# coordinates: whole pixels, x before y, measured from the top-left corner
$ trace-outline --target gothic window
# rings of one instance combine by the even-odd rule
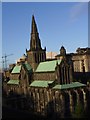
[[[39,62],[39,53],[38,55],[38,64]]]
[[[37,56],[35,52],[35,61],[37,64]]]
[[[67,80],[66,75],[67,77],[66,72],[66,66],[64,66],[64,82],[66,85],[66,78]]]
[[[67,70],[68,73],[67,74],[68,78],[67,79],[70,84],[70,68],[68,66],[68,72]]]
[[[74,64],[74,71],[76,72],[80,72],[80,62],[79,61],[75,61]]]
[[[89,73],[90,71],[90,58],[88,61]]]
[[[65,65],[64,70],[64,82],[66,85],[67,81],[67,68],[66,70],[67,67]]]
[[[42,61],[41,54],[40,52],[39,57],[40,63]]]
[[[84,60],[82,60],[82,71],[85,72]]]
[[[42,58],[42,62],[43,60],[43,53],[41,53],[42,55],[41,54]]]
[[[33,46],[32,44],[33,48],[37,47],[35,45],[35,40],[33,38]]]
[[[63,85],[64,81],[64,66],[62,64],[61,69],[61,82]]]
[[[39,63],[40,61],[40,52],[38,55]]]
[[[60,76],[60,84],[62,84],[62,74],[61,67],[59,68]]]

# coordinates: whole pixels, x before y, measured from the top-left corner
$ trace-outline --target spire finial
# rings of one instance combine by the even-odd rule
[[[31,50],[40,50],[41,48],[41,41],[40,41],[38,32],[37,27],[35,20],[34,15],[32,15],[32,21],[31,30],[31,34],[30,47]]]
[[[34,13],[32,16],[32,27],[31,25],[32,29],[31,27],[31,33],[38,33],[37,26],[35,20]]]

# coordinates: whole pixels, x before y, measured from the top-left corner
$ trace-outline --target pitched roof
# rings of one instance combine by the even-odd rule
[[[19,80],[10,80],[6,83],[8,84],[12,84],[17,85],[19,84]]]
[[[21,69],[21,65],[16,65],[13,69],[11,73],[20,73]]]
[[[55,89],[69,89],[73,88],[82,87],[86,86],[86,85],[79,82],[73,82],[69,84],[57,85],[52,88]]]
[[[33,81],[30,85],[30,87],[48,87],[48,84],[51,84],[55,81],[46,81],[42,80],[44,81],[40,80],[37,80]]]
[[[61,60],[52,60],[54,61],[49,61],[41,62],[37,68],[35,72],[46,72],[55,71],[55,69],[58,61],[58,64],[62,63],[61,62]]]
[[[21,69],[21,65],[22,66],[29,72],[32,72],[32,68],[28,63],[24,63],[20,65],[16,65],[13,69],[11,73],[20,73]]]
[[[23,65],[25,69],[29,72],[32,72],[32,66],[31,68],[30,64],[26,63],[21,64]]]

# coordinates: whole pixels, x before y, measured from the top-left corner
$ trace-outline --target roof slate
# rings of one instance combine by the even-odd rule
[[[35,72],[48,72],[55,71],[56,66],[57,62],[59,65],[61,62],[61,60],[55,60],[51,61],[41,62],[37,68]]]
[[[6,83],[8,84],[12,84],[17,85],[19,84],[19,80],[10,80]]]
[[[55,89],[70,89],[72,88],[83,87],[87,85],[77,82],[73,82],[69,84],[57,85],[52,88]]]
[[[52,83],[51,84],[55,81],[46,81],[36,80],[34,81],[30,84],[30,87],[48,87],[48,84]]]

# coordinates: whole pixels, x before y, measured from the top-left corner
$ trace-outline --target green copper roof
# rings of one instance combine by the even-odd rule
[[[17,85],[19,84],[19,80],[10,80],[6,83],[8,84],[12,84]]]
[[[61,60],[55,60],[51,61],[41,62],[37,68],[35,72],[46,72],[55,71],[55,68],[57,63],[60,64],[61,62]]]
[[[29,65],[31,64],[25,63],[23,64],[22,64],[27,70],[28,72],[32,72],[32,67]]]
[[[33,71],[32,70],[32,68],[28,63],[24,63],[20,65],[16,65],[13,69],[11,73],[20,73],[21,69],[21,65],[22,66],[29,72]]]
[[[56,85],[56,86],[52,88],[54,89],[71,89],[72,88],[83,87],[87,85],[77,82],[72,82],[74,83],[60,85]]]
[[[21,67],[21,65],[16,65],[13,69],[11,73],[20,73]]]
[[[30,85],[30,87],[48,87],[48,84],[55,82],[53,81],[44,81],[37,80],[33,81]]]

